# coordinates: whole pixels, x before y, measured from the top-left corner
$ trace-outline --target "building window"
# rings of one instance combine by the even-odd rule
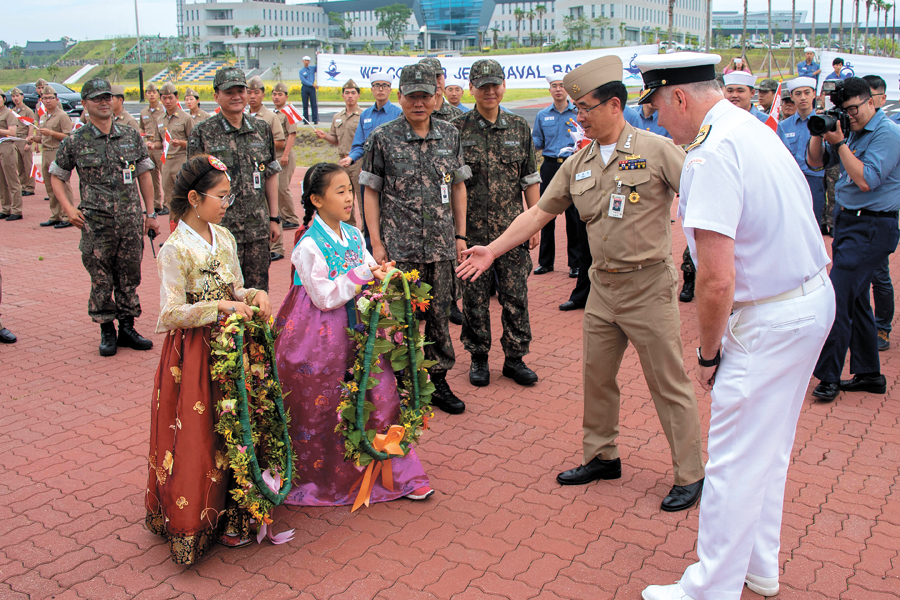
[[[615,18],[615,6],[616,5],[612,4],[610,6],[610,18]]]

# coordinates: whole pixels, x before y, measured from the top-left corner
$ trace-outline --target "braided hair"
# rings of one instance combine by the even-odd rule
[[[201,154],[186,161],[176,177],[170,205],[171,214],[175,220],[180,220],[190,207],[188,197],[189,191],[195,191],[199,194],[203,195],[218,184],[222,178],[226,176],[226,172],[210,167],[209,155]]]
[[[306,171],[303,181],[302,203],[305,211],[303,222],[303,226],[308,226],[316,212],[316,208],[311,199],[312,195],[316,195],[323,198],[327,189],[336,173],[341,172],[346,172],[346,170],[338,164],[321,162],[314,165]]]

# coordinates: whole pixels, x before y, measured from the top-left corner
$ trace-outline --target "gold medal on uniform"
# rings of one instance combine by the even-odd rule
[[[628,198],[629,202],[633,204],[637,203],[640,199],[640,195],[638,194],[634,188],[632,188],[632,192],[629,194]]]
[[[126,165],[123,171],[123,184],[129,185],[133,183],[133,175],[134,165],[129,165],[126,161]]]
[[[259,168],[262,167],[255,162],[255,168],[253,172],[253,188],[259,190],[257,189],[262,189],[261,174],[261,170],[265,167]]]
[[[624,194],[611,194],[608,215],[611,218],[616,218],[620,219],[623,218],[624,208],[626,197]]]

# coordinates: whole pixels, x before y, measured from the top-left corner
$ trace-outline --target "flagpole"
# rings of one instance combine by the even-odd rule
[[[141,48],[141,44],[139,26],[138,5],[138,1],[134,0],[135,19],[136,23],[137,45],[137,51],[139,66],[139,100],[142,104],[145,100],[144,95],[144,75],[142,65]]]

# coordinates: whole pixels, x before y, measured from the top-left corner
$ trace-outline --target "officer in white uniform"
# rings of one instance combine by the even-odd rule
[[[697,380],[712,396],[705,488],[699,516],[698,562],[689,567],[678,584],[646,587],[643,600],[739,600],[744,582],[755,592],[769,597],[778,593],[780,532],[785,482],[797,422],[815,362],[833,321],[835,308],[834,292],[825,268],[829,261],[812,209],[810,190],[799,167],[774,132],[755,117],[725,100],[714,79],[718,55],[678,53],[640,57],[634,62],[643,72],[645,87],[640,103],[650,102],[659,112],[659,123],[671,133],[676,143],[687,144],[678,213],[696,263],[699,334]]]

